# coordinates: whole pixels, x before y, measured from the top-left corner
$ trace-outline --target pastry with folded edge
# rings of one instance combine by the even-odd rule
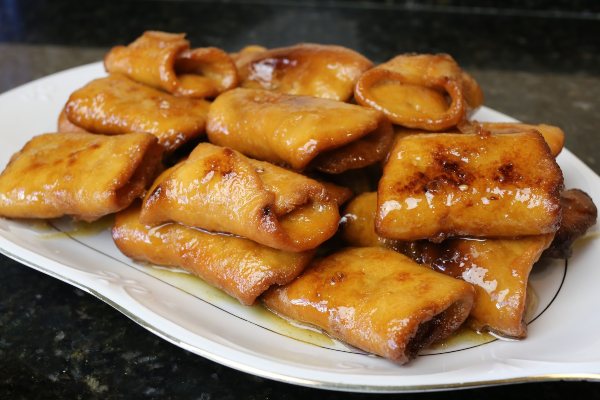
[[[230,147],[248,156],[273,163],[286,165],[296,170],[317,169],[329,173],[340,173],[346,170],[361,168],[379,161],[386,156],[393,137],[391,125],[380,112],[359,106],[331,100],[307,96],[295,96],[262,90],[237,88],[221,95],[211,105],[208,118],[207,129],[209,140],[214,144]]]
[[[341,46],[303,43],[291,46],[261,51],[254,47],[243,49],[236,57],[236,64],[238,68],[240,79],[240,86],[248,88],[272,90],[283,93],[295,95],[306,95],[342,101],[347,101],[352,97],[354,86],[361,74],[374,66],[372,62],[357,52]]]
[[[57,123],[57,132],[63,133],[68,132],[91,133],[71,122],[66,115],[64,106],[59,115]]]
[[[238,80],[236,67],[230,56],[222,50],[213,47],[190,49],[190,44],[185,38],[185,34],[177,34],[155,31],[147,31],[143,35],[127,46],[117,46],[112,48],[105,58],[104,62],[106,70],[110,73],[120,73],[128,76],[135,81],[178,95],[198,98],[215,97],[220,93],[237,86]]]
[[[509,237],[555,233],[560,223],[560,194],[563,188],[562,173],[541,135],[533,130],[517,133],[489,134],[485,135],[433,133],[403,136],[398,138],[386,164],[378,189],[378,212],[376,220],[376,232],[383,237],[408,241],[422,239],[440,241],[447,237],[463,236],[482,237]]]
[[[161,265],[181,268],[201,278],[210,284],[221,289],[245,305],[252,305],[258,296],[271,286],[286,284],[300,274],[313,257],[314,251],[294,253],[274,249],[261,245],[250,240],[230,235],[211,233],[175,223],[168,223],[155,227],[148,226],[139,222],[140,205],[136,204],[116,215],[112,235],[117,247],[126,255],[134,259]]]
[[[344,212],[342,228],[342,239],[350,246],[378,246],[393,249],[410,257],[420,264],[426,264],[436,271],[461,279],[474,285],[476,292],[474,303],[466,325],[478,331],[489,331],[506,338],[524,338],[527,333],[527,326],[524,320],[526,316],[528,280],[530,272],[534,264],[553,239],[553,234],[527,236],[519,238],[495,239],[475,239],[461,238],[449,239],[441,243],[433,243],[425,240],[406,242],[382,238],[375,233],[374,225],[377,203],[377,192],[360,194],[348,204]]]
[[[331,336],[368,352],[376,354],[402,364],[415,357],[421,349],[447,337],[459,327],[468,316],[473,303],[474,290],[471,285],[420,266],[405,256],[383,248],[368,247],[344,249],[311,264],[302,275],[287,285],[270,289],[262,297],[263,303],[272,311],[286,317],[319,327]]]
[[[210,231],[231,233],[250,239],[267,246],[288,251],[304,251],[313,249],[334,235],[337,230],[339,218],[338,204],[339,194],[331,195],[323,184],[296,173],[268,163],[248,158],[236,151],[206,143],[200,143],[186,160],[165,171],[155,182],[146,195],[140,217],[142,223],[152,225],[173,221]]]
[[[133,133],[116,137],[82,133],[50,133],[34,137],[19,152],[14,155],[0,177],[0,215],[12,218],[54,218],[68,215],[86,221],[92,221],[125,208],[143,194],[161,167],[162,149],[154,136],[146,133]]]
[[[66,115],[72,123],[90,132],[111,135],[115,135],[133,132],[146,132],[154,134],[167,152],[171,152],[190,140],[202,135],[205,131],[209,103],[203,100],[174,96],[136,82],[123,75],[118,74],[94,80],[71,94],[65,106]]]
[[[463,71],[452,57],[446,54],[403,54],[394,58],[365,72],[357,82],[354,94],[358,103],[381,111],[395,124],[410,128],[416,128],[431,131],[447,130],[465,120],[470,112],[483,104],[483,95],[480,87],[470,75]]]

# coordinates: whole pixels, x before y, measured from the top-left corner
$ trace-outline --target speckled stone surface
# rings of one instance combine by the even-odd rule
[[[25,0],[0,0],[0,93],[52,72],[102,59],[109,46],[130,41],[146,29],[185,31],[196,45],[212,44],[233,51],[250,42],[273,46],[302,41],[337,43],[353,47],[379,62],[404,51],[447,52],[452,54],[479,80],[486,94],[486,105],[525,121],[544,122],[562,126],[567,134],[567,147],[599,174],[600,170],[600,143],[596,131],[600,126],[600,12],[594,2],[524,2],[510,1],[500,8],[492,2],[456,1],[364,1],[358,2],[340,1],[316,2],[284,1],[237,2],[155,1],[84,2]],[[0,399],[77,398],[290,399],[318,398],[331,399],[363,399],[388,396],[329,392],[270,381],[221,366],[163,341],[90,295],[0,255]],[[513,399],[540,397],[557,399],[575,395],[584,398],[600,398],[600,384],[585,382],[558,382],[514,385],[443,393],[397,395],[409,399],[481,398],[487,395]]]

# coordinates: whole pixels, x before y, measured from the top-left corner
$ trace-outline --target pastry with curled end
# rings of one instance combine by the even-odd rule
[[[345,249],[312,263],[301,276],[285,286],[272,288],[263,295],[262,300],[269,309],[283,316],[319,327],[332,336],[368,352],[376,354],[402,364],[415,357],[421,349],[447,337],[459,327],[468,316],[473,303],[474,290],[471,285],[425,268],[406,257],[391,250],[373,247]]]
[[[434,131],[446,130],[465,120],[469,112],[483,104],[483,95],[480,87],[470,75],[463,71],[452,57],[446,54],[405,54],[396,57],[387,62],[365,72],[357,82],[354,94],[358,103],[381,111],[395,124],[406,127]]]
[[[286,251],[304,251],[313,249],[335,234],[339,219],[337,194],[331,195],[323,184],[304,176],[268,163],[248,158],[236,151],[206,143],[200,143],[186,160],[165,171],[156,181],[145,197],[140,217],[141,223],[155,225],[172,221],[214,232],[225,232],[245,237],[267,246]]]
[[[12,218],[55,218],[67,215],[86,221],[92,221],[125,208],[143,194],[161,167],[162,148],[155,137],[146,133],[132,133],[118,137],[73,132],[43,134],[33,138],[19,152],[14,155],[0,177],[0,216]]]
[[[398,138],[385,166],[383,175],[378,188],[378,207],[375,230],[383,237],[402,240],[426,239],[440,241],[447,237],[465,236],[478,237],[509,237],[555,233],[559,226],[561,215],[560,194],[563,188],[563,177],[560,169],[541,135],[533,130],[524,132],[480,135],[473,134],[432,133],[409,135]]]
[[[71,122],[68,118],[64,106],[59,115],[57,123],[57,132],[72,132],[87,133],[91,133]]]
[[[271,286],[286,284],[300,274],[313,257],[315,251],[299,252],[287,252],[270,248],[240,237],[216,233],[211,233],[176,223],[168,223],[155,227],[145,225],[139,222],[140,205],[136,204],[115,215],[115,223],[112,230],[112,235],[116,245],[126,255],[134,259],[171,267],[181,268],[201,278],[210,284],[221,289],[245,305],[252,305],[258,296]]]
[[[235,64],[229,55],[224,51],[214,47],[190,49],[190,44],[185,38],[185,34],[177,34],[155,31],[147,31],[143,35],[127,46],[117,46],[112,48],[105,58],[104,63],[106,70],[110,73],[121,73],[138,82],[178,95],[198,98],[215,97],[220,93],[238,85],[237,70]]]
[[[383,238],[377,235],[374,228],[377,208],[377,192],[362,193],[350,202],[343,213],[342,238],[350,246],[377,246],[393,249],[407,255],[420,264],[426,264],[436,271],[471,283],[477,292],[467,324],[470,328],[480,331],[489,331],[502,337],[518,339],[526,337],[527,332],[525,320],[527,314],[527,296],[529,275],[534,264],[553,239],[554,234],[535,235],[518,238],[496,239],[483,239],[455,238],[436,243],[425,240],[407,242]]]
[[[391,125],[380,112],[356,105],[308,96],[297,96],[256,89],[237,88],[221,95],[211,104],[207,125],[207,133],[210,141],[215,144],[230,147],[248,156],[273,163],[285,165],[297,170],[316,169],[329,173],[339,173],[373,164],[383,159],[386,155],[392,142],[393,132]]]
[[[304,43],[291,46],[261,51],[255,48],[246,49],[236,56],[236,63],[239,73],[241,86],[248,88],[272,90],[288,94],[313,96],[342,101],[348,101],[353,94],[354,86],[361,74],[374,66],[372,62],[357,52],[340,46]]]
[[[147,132],[155,135],[167,152],[171,152],[187,142],[205,133],[209,103],[200,99],[177,97],[136,82],[123,75],[118,74],[94,80],[71,94],[65,106],[65,112],[70,122],[90,132],[111,135],[117,135],[132,132]]]

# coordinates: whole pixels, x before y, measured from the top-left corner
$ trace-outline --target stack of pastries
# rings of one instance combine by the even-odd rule
[[[274,49],[251,45],[232,55],[216,48],[192,48],[184,35],[150,31],[128,45],[115,47],[105,56],[106,75],[73,92],[58,117],[58,132],[33,137],[10,161],[0,178],[0,215],[10,218],[56,218],[68,215],[88,222],[116,212],[112,236],[119,250],[136,260],[187,270],[247,305],[260,301],[276,314],[319,327],[332,337],[402,364],[408,362],[423,348],[447,337],[463,325],[513,339],[526,337],[524,317],[529,272],[540,256],[569,257],[571,243],[596,222],[596,207],[584,191],[564,190],[562,173],[555,159],[564,144],[564,133],[554,126],[507,123],[479,123],[468,118],[484,101],[479,84],[448,55],[401,54],[378,66],[353,50],[334,45],[302,44]]]

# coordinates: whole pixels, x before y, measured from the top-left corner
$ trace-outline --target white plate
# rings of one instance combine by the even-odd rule
[[[87,291],[111,305],[153,333],[185,349],[222,364],[260,376],[301,385],[351,391],[391,392],[433,390],[539,380],[566,379],[600,380],[600,319],[598,315],[600,271],[596,264],[600,257],[597,227],[578,243],[568,266],[562,261],[544,262],[537,266],[531,276],[531,285],[538,296],[538,305],[530,318],[529,337],[521,342],[457,340],[443,348],[431,350],[406,366],[399,366],[380,358],[368,355],[327,338],[319,333],[295,327],[257,307],[244,307],[192,276],[134,263],[116,249],[109,234],[110,219],[86,227],[65,220],[55,221],[48,225],[0,219],[0,248],[3,253],[29,266]],[[0,130],[4,138],[0,153],[1,166],[34,135],[55,130],[57,116],[69,94],[90,80],[104,75],[101,63],[95,63],[49,76],[0,95]],[[566,186],[582,188],[600,205],[600,178],[569,151],[564,149],[558,160],[564,172]],[[481,120],[510,121],[509,117],[484,107],[474,118]]]

